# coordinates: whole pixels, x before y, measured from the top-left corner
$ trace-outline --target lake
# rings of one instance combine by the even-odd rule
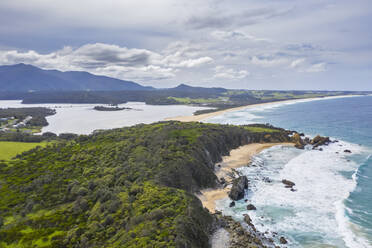
[[[163,120],[170,117],[189,115],[192,115],[196,110],[209,109],[205,107],[199,107],[180,105],[148,105],[142,102],[130,102],[118,105],[120,107],[132,108],[132,110],[110,111],[98,111],[93,109],[95,106],[103,104],[22,104],[20,100],[0,100],[0,108],[11,108],[34,107],[46,107],[56,109],[56,115],[46,117],[49,125],[43,128],[41,132],[52,132],[57,134],[64,133],[89,134],[98,129],[107,129],[124,127],[142,123],[146,124]]]

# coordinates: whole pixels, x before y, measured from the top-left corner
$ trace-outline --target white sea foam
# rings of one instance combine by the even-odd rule
[[[349,154],[344,153],[345,148],[351,150],[354,155],[363,151],[363,147],[341,141],[323,148],[323,151],[313,150],[300,151],[294,148],[284,148],[279,146],[268,149],[256,156],[264,161],[264,166],[240,168],[241,172],[245,174],[251,179],[249,200],[257,207],[257,211],[250,211],[249,213],[258,230],[276,232],[287,235],[292,247],[300,247],[330,245],[341,247],[363,248],[368,247],[368,242],[354,233],[350,222],[345,213],[346,209],[343,202],[356,187],[356,178],[355,173],[358,165],[348,159]],[[244,201],[239,201],[236,208],[228,208],[227,201],[217,203],[218,208],[223,208],[226,214],[230,214],[240,219],[243,213],[247,213]],[[295,182],[296,192],[292,192],[281,183],[282,178]],[[273,183],[268,183],[262,178],[269,177]],[[344,176],[346,172],[353,176]]]

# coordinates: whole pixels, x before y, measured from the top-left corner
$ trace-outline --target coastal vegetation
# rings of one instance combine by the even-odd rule
[[[99,111],[115,111],[126,110],[130,110],[131,108],[124,107],[112,106],[109,107],[105,106],[96,106],[92,109]]]
[[[246,144],[258,142],[287,142],[291,140],[289,131],[267,125],[254,125],[240,126],[194,123],[168,122],[161,122],[148,125],[143,124],[125,128],[103,131],[90,135],[70,136],[64,140],[51,143],[44,147],[36,147],[17,156],[17,159],[0,164],[0,248],[18,247],[209,247],[209,237],[213,228],[215,219],[201,204],[194,194],[202,189],[216,186],[219,182],[214,173],[214,164],[221,160],[221,156],[228,155],[230,150]]]

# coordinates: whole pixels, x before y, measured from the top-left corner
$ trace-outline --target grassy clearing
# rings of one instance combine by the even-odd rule
[[[191,98],[187,97],[183,98],[177,97],[168,97],[168,99],[172,99],[180,103],[185,104],[204,104],[213,103],[224,102],[228,100],[228,98],[227,97],[209,98]]]
[[[28,150],[29,150],[38,146],[42,146],[42,147],[46,146],[47,143],[32,143],[18,142],[14,142],[0,141],[0,160],[9,160],[16,156],[16,155]]]
[[[262,132],[268,133],[279,132],[279,130],[267,128],[259,127],[243,127],[247,130],[254,133],[264,133]]]

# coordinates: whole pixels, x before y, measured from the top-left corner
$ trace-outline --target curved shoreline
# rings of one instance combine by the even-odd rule
[[[209,113],[197,115],[187,116],[180,116],[172,117],[164,119],[166,121],[171,121],[192,122],[200,122],[213,117],[221,115],[225,113],[237,111],[244,109],[275,104],[292,103],[306,101],[310,101],[328,99],[333,99],[351,97],[362,96],[360,95],[341,95],[339,96],[318,97],[308,98],[295,99],[285,100],[275,101],[263,103],[254,104],[246,105],[238,107],[230,108]]]
[[[229,184],[228,176],[232,171],[234,169],[249,165],[252,157],[265,149],[275,146],[281,145],[284,146],[294,146],[294,143],[253,143],[238,147],[237,149],[231,150],[229,156],[224,156],[222,162],[219,163],[218,169],[215,173],[219,180],[222,176]],[[200,200],[205,208],[207,208],[211,213],[215,213],[216,209],[215,208],[216,206],[215,201],[223,199],[228,198],[228,193],[231,187],[231,184],[227,185],[229,186],[217,188],[212,188],[206,189],[201,191],[201,193],[196,195]]]

